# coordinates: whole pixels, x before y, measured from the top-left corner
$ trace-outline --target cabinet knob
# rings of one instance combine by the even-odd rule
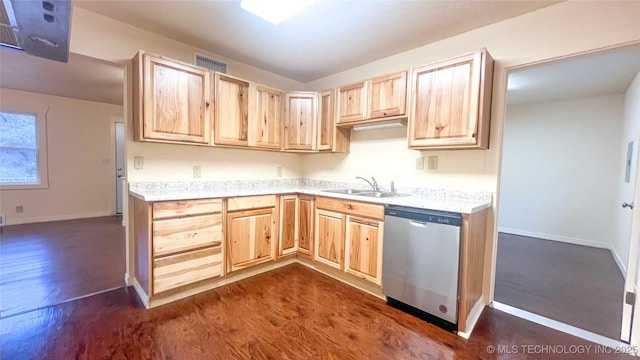
[[[210,105],[210,103],[208,102],[205,103],[206,108],[208,108]]]

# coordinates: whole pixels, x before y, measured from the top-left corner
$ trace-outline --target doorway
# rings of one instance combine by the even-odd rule
[[[640,135],[640,119],[633,114],[640,105],[637,94],[640,87],[640,45],[519,69],[508,74],[507,107],[504,126],[503,151],[498,220],[498,245],[494,301],[519,311],[590,334],[590,340],[595,341],[599,338],[629,341],[620,334],[630,331],[628,322],[624,325],[623,302],[630,247],[632,210],[621,207],[621,202],[633,202],[636,180],[637,142]]]

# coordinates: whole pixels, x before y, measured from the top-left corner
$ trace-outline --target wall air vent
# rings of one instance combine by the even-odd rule
[[[195,65],[207,68],[214,71],[227,74],[227,64],[218,60],[211,58],[201,54],[196,53],[194,56],[194,61]]]

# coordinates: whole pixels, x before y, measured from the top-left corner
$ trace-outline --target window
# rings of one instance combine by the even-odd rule
[[[44,123],[37,114],[5,112],[0,112],[0,188],[6,189],[47,188],[46,135]]]

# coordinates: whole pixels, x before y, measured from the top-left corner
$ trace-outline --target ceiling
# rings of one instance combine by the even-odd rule
[[[558,2],[554,1],[487,0],[455,1],[416,0],[412,1],[388,0],[365,0],[355,1],[317,0],[298,14],[276,26],[241,9],[239,1],[163,0],[75,0],[73,5],[215,53],[304,83],[452,36],[545,7]]]
[[[0,47],[0,87],[99,102],[119,105],[123,105],[123,90],[124,72],[122,67],[115,64],[76,54],[70,53],[68,64],[28,55],[22,51]]]
[[[507,102],[509,106],[552,101],[556,101],[611,94],[620,94],[625,92],[635,77],[640,71],[640,44],[639,45],[567,59],[539,65],[510,73],[508,81]]]

